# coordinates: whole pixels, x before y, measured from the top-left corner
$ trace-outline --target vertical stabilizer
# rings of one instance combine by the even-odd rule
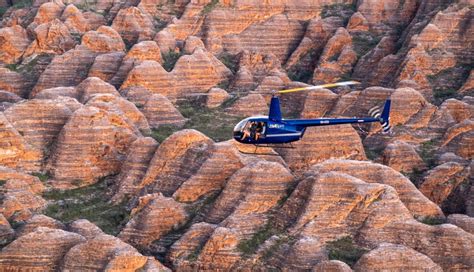
[[[272,96],[270,105],[269,114],[269,119],[273,121],[280,121],[282,118],[280,106],[280,102],[278,97],[274,96]]]
[[[390,123],[390,112],[391,100],[387,100],[385,103],[382,113],[381,118],[381,123],[383,130],[385,133],[389,132],[391,128]]]

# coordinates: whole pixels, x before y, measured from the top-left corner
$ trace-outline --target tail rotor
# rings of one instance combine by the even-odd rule
[[[369,110],[369,115],[374,118],[380,118],[381,111],[379,107],[377,106],[374,107]]]
[[[380,123],[382,127],[383,133],[388,133],[391,131],[390,120],[390,115],[389,117],[390,112],[391,100],[386,100],[383,110],[381,111],[379,107],[374,107],[369,110],[369,115],[375,118],[379,119]]]

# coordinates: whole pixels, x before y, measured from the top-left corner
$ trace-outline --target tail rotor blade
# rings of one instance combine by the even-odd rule
[[[390,106],[390,102],[389,100],[385,103],[383,111],[377,106],[371,108],[368,112],[371,117],[379,119],[382,127],[382,133],[385,134],[390,134],[391,132],[390,120],[389,116]]]
[[[382,124],[383,132],[387,133],[388,132],[391,130],[391,127],[389,123],[387,122],[383,122]]]

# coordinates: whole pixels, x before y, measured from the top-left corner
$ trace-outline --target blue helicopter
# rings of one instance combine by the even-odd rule
[[[247,118],[242,120],[234,127],[233,134],[234,139],[239,142],[245,144],[252,144],[256,146],[282,148],[286,144],[300,140],[303,136],[307,127],[357,123],[361,123],[380,122],[384,132],[389,132],[390,128],[389,119],[391,100],[387,100],[381,113],[377,106],[369,110],[369,114],[373,117],[357,118],[329,118],[307,119],[283,119],[281,114],[280,103],[277,93],[288,93],[306,90],[312,90],[360,84],[359,82],[351,81],[341,82],[279,91],[273,93],[268,116],[256,116]]]

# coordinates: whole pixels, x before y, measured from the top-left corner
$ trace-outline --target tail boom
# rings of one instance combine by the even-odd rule
[[[390,111],[391,101],[387,100],[381,113],[378,108],[372,108],[369,112],[372,117],[358,118],[331,118],[309,119],[293,119],[287,120],[283,119],[282,121],[290,125],[302,127],[321,126],[330,125],[345,124],[362,123],[379,122],[382,126],[383,132],[389,132],[391,128],[389,123],[390,117],[389,118]]]

